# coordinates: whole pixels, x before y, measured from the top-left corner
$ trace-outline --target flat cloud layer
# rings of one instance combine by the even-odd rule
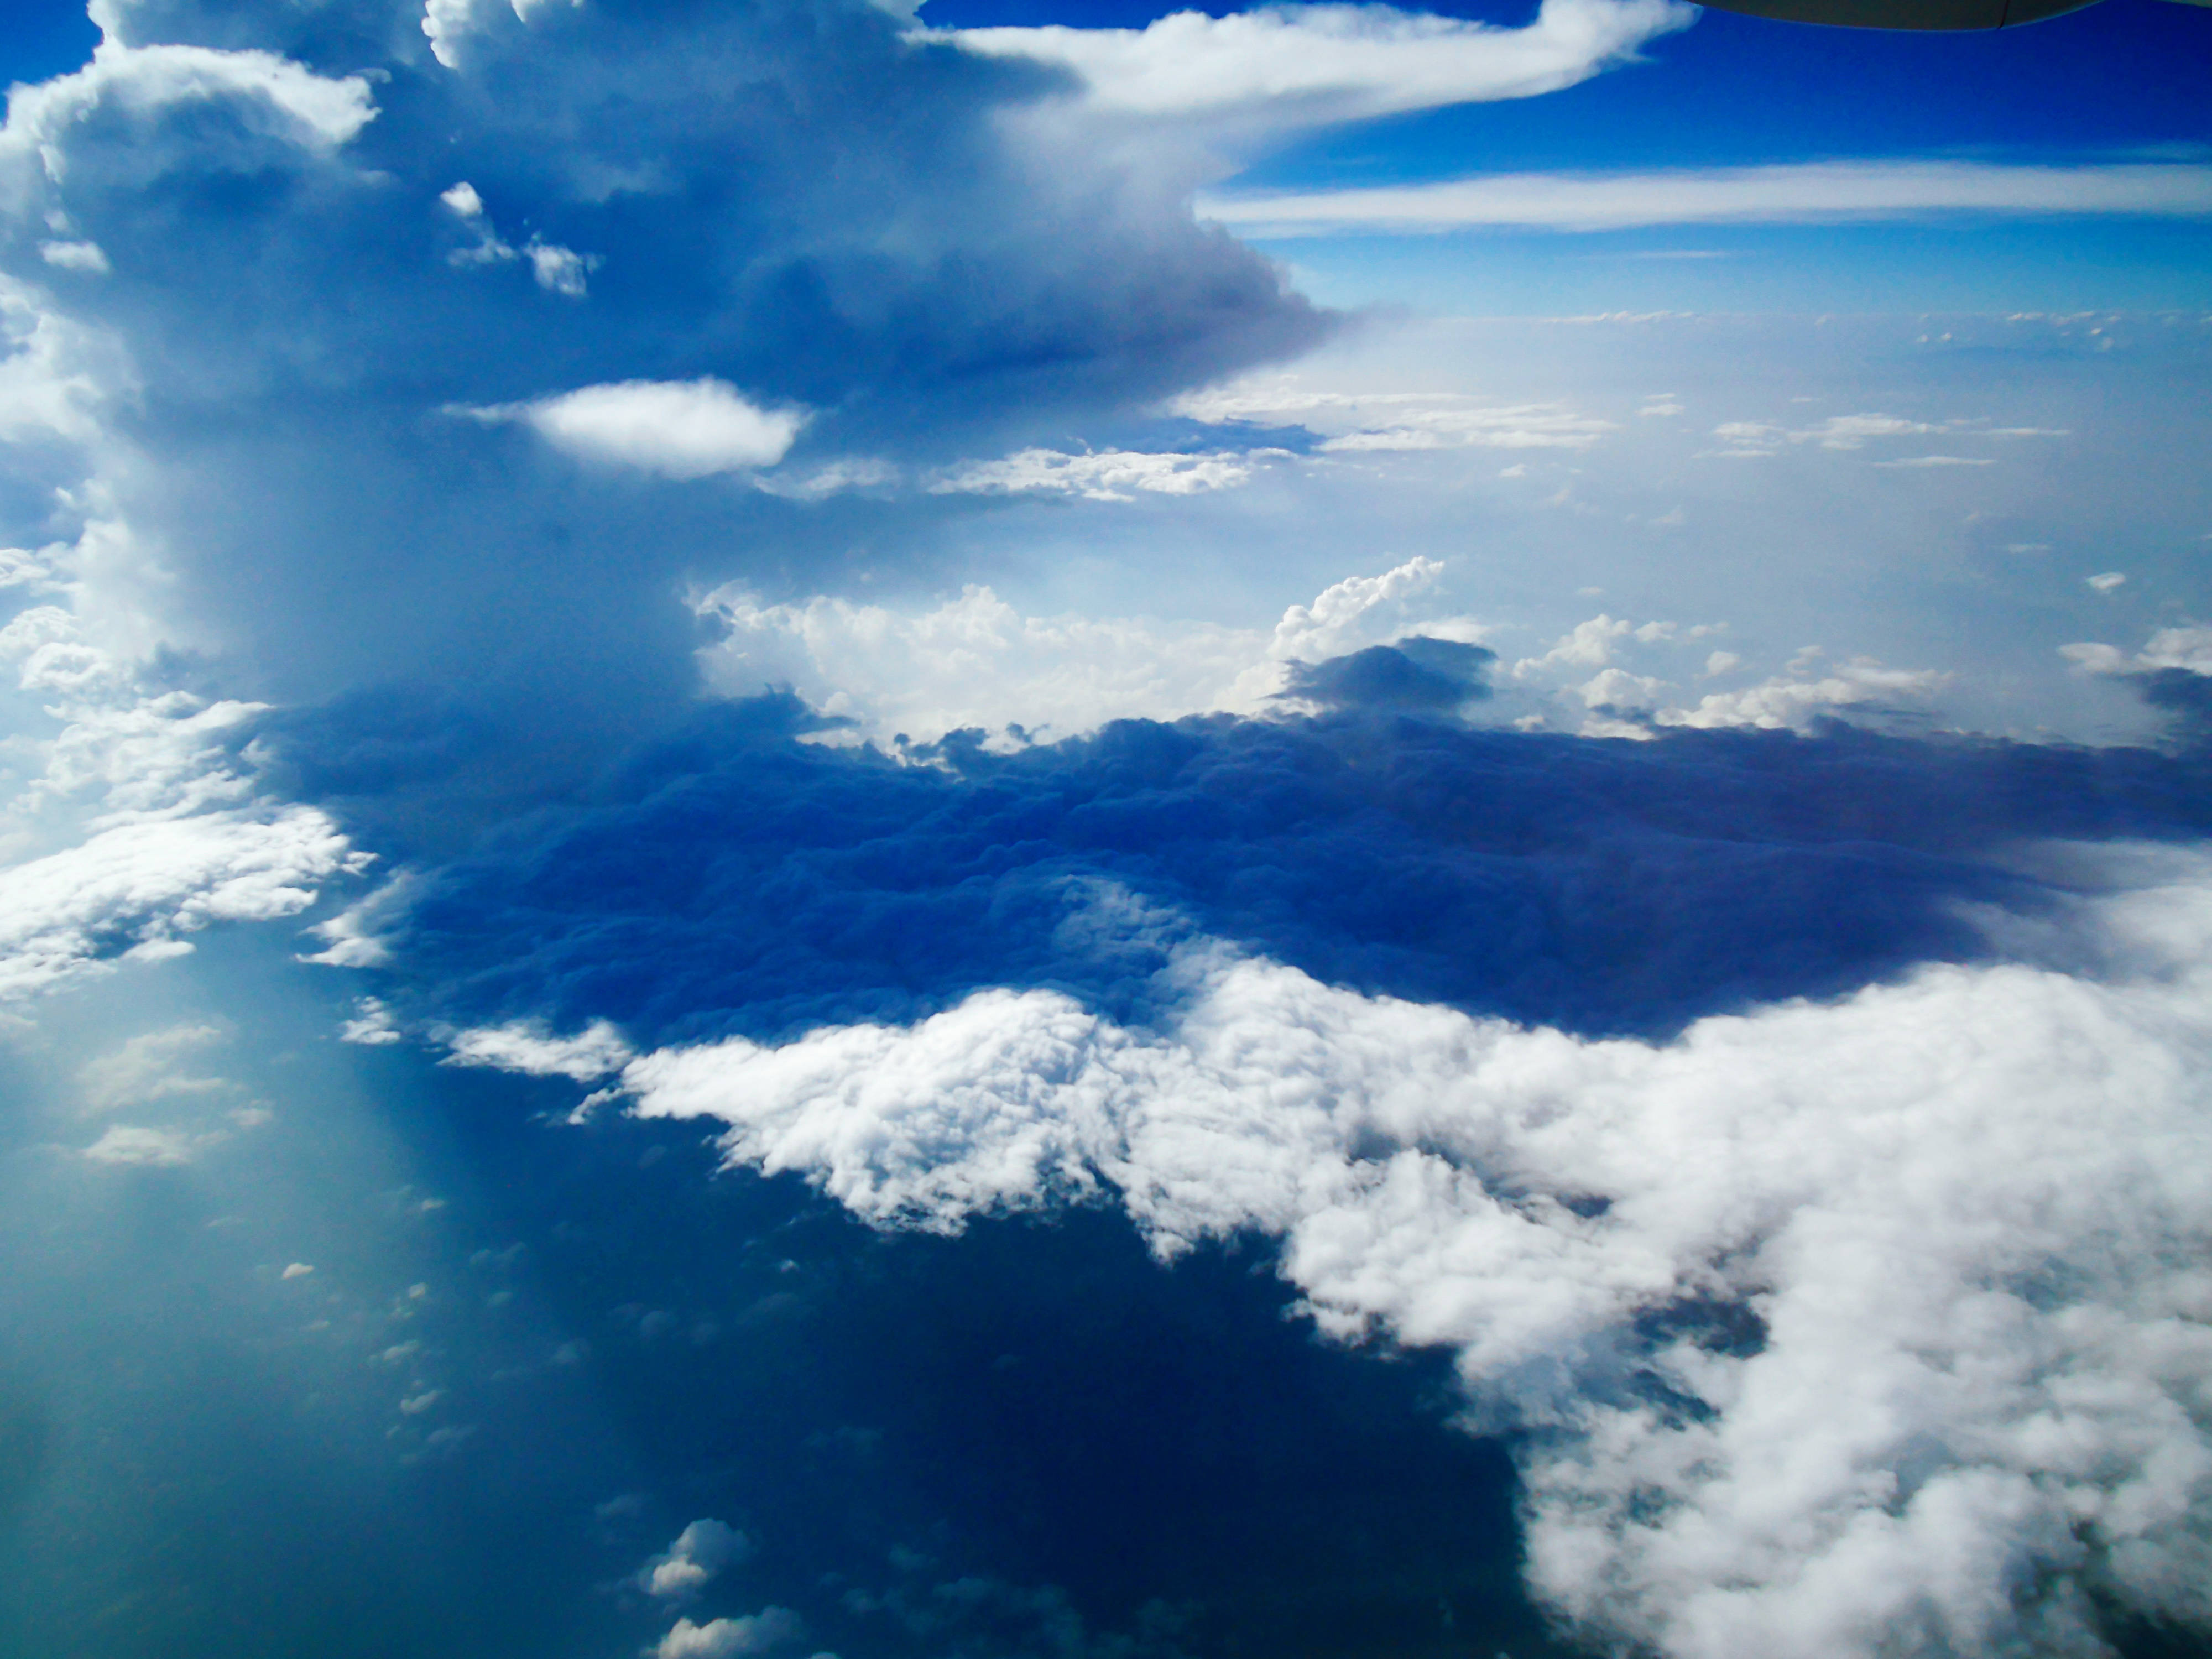
[[[2063,167],[1979,161],[1820,161],[1704,170],[1583,175],[1559,173],[1494,174],[1419,185],[1312,191],[1209,195],[1200,201],[1201,216],[1255,235],[1290,236],[1367,232],[1435,233],[1488,226],[1593,231],[1671,224],[1833,222],[1909,218],[1934,214],[2130,215],[2164,219],[2212,216],[2212,170],[2196,164],[2142,162]]]

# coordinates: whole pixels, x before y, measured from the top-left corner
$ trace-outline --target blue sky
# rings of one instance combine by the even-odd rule
[[[1659,0],[1553,0],[1541,12],[1295,7],[1227,13],[826,0],[100,0],[106,37],[65,6],[10,7],[0,31],[0,1649],[46,1658],[1073,1659],[2142,1656],[2202,1649],[2212,1498],[2212,11],[2131,0],[1992,36],[1874,34],[1766,23]]]

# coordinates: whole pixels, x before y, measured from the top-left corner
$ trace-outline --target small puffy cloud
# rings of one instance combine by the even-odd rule
[[[223,812],[122,823],[99,830],[80,845],[12,867],[0,895],[0,999],[24,996],[131,955],[145,959],[191,948],[180,936],[216,921],[268,921],[295,914],[313,902],[316,886],[345,867],[347,842],[326,816],[309,807],[274,808],[265,816]]]
[[[1322,592],[1310,605],[1291,605],[1276,625],[1267,647],[1268,655],[1278,659],[1318,661],[1373,643],[1387,643],[1401,635],[1418,632],[1429,637],[1462,639],[1469,644],[1479,642],[1485,630],[1468,618],[1438,617],[1423,599],[1433,591],[1445,568],[1440,561],[1419,556],[1378,575],[1347,577]]]
[[[280,1279],[288,1281],[313,1275],[316,1270],[313,1265],[303,1262],[295,1261],[287,1265],[279,1274]]]
[[[2137,659],[2146,668],[2179,670],[2200,675],[2212,676],[2212,629],[2193,624],[2162,629],[2153,635]]]
[[[2107,675],[2123,675],[2176,671],[2200,676],[2212,676],[2212,627],[2187,624],[2157,630],[2141,651],[2131,656],[2108,644],[2092,642],[2071,643],[2060,647],[2060,653],[2083,672]]]
[[[356,1000],[355,1017],[341,1024],[339,1040],[350,1044],[375,1047],[393,1045],[402,1041],[402,1035],[388,1008],[379,998],[365,997]]]
[[[770,1607],[758,1613],[738,1618],[717,1618],[702,1625],[683,1617],[651,1650],[653,1659],[735,1659],[738,1656],[763,1653],[798,1637],[803,1627],[797,1615],[786,1608]]]
[[[518,250],[497,234],[482,198],[472,185],[463,179],[440,194],[439,201],[468,227],[477,239],[472,244],[451,251],[447,263],[462,267],[526,260],[538,287],[574,300],[586,296],[587,272],[602,263],[597,255],[583,255],[533,236]]]
[[[1748,688],[1709,694],[1692,708],[1667,705],[1666,694],[1676,687],[1664,677],[1637,672],[1625,662],[1642,647],[1685,645],[1726,630],[1723,624],[1680,625],[1667,621],[1638,624],[1603,614],[1577,625],[1542,654],[1522,659],[1511,666],[1512,678],[1537,690],[1551,684],[1555,696],[1572,698],[1591,714],[1579,726],[1584,737],[1645,738],[1659,726],[1809,731],[1849,708],[1873,716],[1921,708],[1952,679],[1941,672],[1895,670],[1863,657],[1823,670],[1817,647],[1801,651],[1784,673]],[[1710,680],[1732,672],[1742,665],[1739,653],[1719,650],[1708,653],[1695,677]]]
[[[450,1052],[443,1064],[465,1066],[487,1066],[534,1076],[563,1076],[580,1082],[593,1081],[618,1070],[633,1054],[629,1043],[611,1024],[602,1019],[571,1036],[555,1036],[539,1024],[521,1023],[452,1032],[445,1038]]]
[[[1621,642],[1637,637],[1639,632],[1637,624],[1604,614],[1577,624],[1542,654],[1516,661],[1511,671],[1516,679],[1525,679],[1553,670],[1599,668],[1611,664]],[[1661,637],[1653,629],[1664,625],[1645,624],[1643,630],[1645,639]]]
[[[2084,584],[2100,594],[2111,594],[2126,583],[2127,578],[2124,572],[2108,571],[2087,577]]]
[[[555,0],[506,0],[502,6],[495,0],[424,0],[420,26],[437,63],[450,70],[464,66],[468,38],[495,24],[497,11],[510,11],[515,21],[527,26],[538,15],[551,9]],[[486,11],[495,12],[495,17],[486,18]],[[582,0],[571,0],[572,4],[580,5]]]
[[[40,244],[40,252],[46,263],[58,269],[87,274],[105,275],[112,268],[104,251],[94,242],[81,240],[51,240]]]
[[[313,148],[334,148],[352,139],[377,115],[368,82],[361,76],[325,77],[276,53],[259,50],[222,51],[186,44],[125,45],[112,36],[97,46],[91,62],[77,72],[11,91],[5,128],[0,131],[0,165],[27,154],[58,155],[70,128],[105,111],[142,120],[171,111],[221,103],[273,137]]]
[[[463,179],[440,194],[440,201],[461,219],[472,222],[486,217],[486,211],[480,195],[468,181]]]
[[[1117,718],[1167,718],[1214,710],[1259,713],[1285,685],[1283,663],[1319,660],[1413,635],[1473,645],[1484,630],[1427,601],[1442,563],[1421,557],[1377,576],[1346,578],[1305,605],[1289,606],[1273,633],[1143,617],[1027,617],[981,586],[921,612],[817,596],[801,604],[764,605],[742,588],[717,589],[695,603],[726,635],[699,657],[708,685],[731,696],[757,695],[765,685],[788,686],[840,725],[817,735],[822,741],[933,739],[963,727],[1026,735],[991,741],[1016,747],[1041,735],[1068,736]]]
[[[0,548],[0,589],[20,587],[33,592],[50,585],[53,574],[51,568],[24,550],[15,548]]]
[[[579,254],[573,250],[533,239],[521,252],[531,265],[533,278],[539,287],[569,298],[582,298],[586,291],[586,273],[599,263],[598,256]]]
[[[82,1155],[88,1161],[106,1164],[147,1167],[174,1167],[191,1163],[201,1141],[181,1129],[139,1126],[115,1125],[108,1128]]]
[[[88,1111],[106,1112],[175,1096],[199,1096],[230,1088],[226,1079],[194,1074],[189,1068],[194,1055],[224,1041],[224,1032],[212,1025],[185,1024],[131,1037],[115,1051],[85,1063],[77,1076]]]
[[[1266,129],[1306,126],[1455,104],[1528,97],[1571,86],[1629,58],[1646,41],[1692,22],[1696,13],[1669,0],[1546,0],[1534,22],[1518,30],[1376,4],[1280,5],[1215,17],[1193,9],[1160,18],[1142,29],[1009,27],[917,32],[911,39],[946,43],[977,55],[1026,59],[1071,71],[1085,108],[1119,116],[1237,123]]]
[[[1875,713],[1921,708],[1951,683],[1953,676],[1938,671],[1896,669],[1862,657],[1820,671],[1808,656],[1792,666],[1792,672],[1738,690],[1709,694],[1693,707],[1662,708],[1655,717],[1660,725],[1705,728],[1736,727],[1806,732],[1846,710]]]
[[[458,409],[454,411],[489,423],[513,421],[526,424],[555,447],[581,459],[633,467],[679,481],[775,465],[787,452],[806,417],[799,411],[766,410],[745,400],[726,381],[707,376],[688,382],[627,381],[592,386],[526,404]]]
[[[639,1586],[653,1596],[671,1599],[688,1597],[713,1580],[721,1571],[741,1561],[750,1553],[750,1542],[743,1533],[719,1520],[704,1518],[689,1523],[664,1553],[649,1561],[638,1573]]]

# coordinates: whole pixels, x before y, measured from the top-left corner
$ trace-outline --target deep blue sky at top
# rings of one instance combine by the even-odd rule
[[[1277,157],[1266,170],[1271,182],[1348,185],[1490,170],[1708,167],[1844,157],[1949,155],[2072,161],[2121,149],[2212,149],[2212,11],[2159,0],[2112,0],[2027,28],[1962,34],[1855,30],[1784,24],[1709,9],[1689,31],[1653,43],[1646,64],[1613,70],[1557,94],[1510,102],[1465,106],[1376,123],[1355,134],[1321,135]],[[1435,9],[1506,22],[1526,17],[1522,9],[1449,0]],[[945,8],[1034,4],[1035,0],[933,0],[925,16]]]
[[[2004,151],[2014,158],[2073,159],[2087,152],[2185,146],[2212,152],[2212,11],[2161,0],[2108,0],[2077,13],[2023,28],[1976,34],[1925,34],[1792,27],[1710,10],[1692,30],[1655,44],[1649,65],[1613,71],[1562,94],[1372,122],[1355,134],[1323,132],[1278,159],[1267,173],[1340,181],[1504,168],[1718,165],[1832,156]],[[98,37],[76,0],[0,0],[0,81],[38,80],[81,64]],[[1168,0],[927,0],[921,15],[937,26],[1058,23],[1133,27],[1184,7]],[[1534,7],[1503,0],[1441,0],[1425,9],[1512,25],[1526,21]],[[1216,3],[1197,8],[1218,15],[1247,8]]]
[[[1710,9],[1690,31],[1655,43],[1649,64],[1611,72],[1565,92],[1534,99],[1460,107],[1371,123],[1355,134],[1322,133],[1277,158],[1265,171],[1270,180],[1343,183],[1494,169],[1705,166],[1831,157],[2005,151],[2015,159],[2067,159],[2118,148],[2212,145],[2212,12],[2163,0],[2112,0],[2028,28],[1969,34],[1928,34],[1784,25]],[[1132,27],[1183,7],[1165,0],[927,0],[921,15],[938,26],[1059,23]],[[1534,8],[1503,0],[1442,0],[1423,9],[1511,25],[1525,21]],[[1216,4],[1199,8],[1218,15],[1247,8]]]
[[[1384,184],[1490,171],[1697,167],[1843,158],[1970,156],[2015,162],[2212,158],[2212,9],[2157,0],[2105,0],[2080,12],[2019,29],[1972,34],[1924,34],[1792,26],[1708,10],[1692,28],[1651,46],[1648,59],[1548,96],[1438,110],[1310,133],[1253,162],[1240,185],[1291,189]],[[1600,237],[1354,238],[1275,245],[1316,297],[1333,305],[1395,301],[1426,309],[1492,313],[1669,308],[1806,312],[2194,307],[2207,301],[2208,243],[2202,222],[2133,220],[1991,222],[1970,218],[1941,224],[1756,228],[1684,226]],[[0,81],[42,78],[80,63],[97,37],[75,0],[0,0]],[[921,16],[937,26],[1044,23],[1135,27],[1178,8],[1172,0],[927,0]],[[1514,26],[1534,9],[1509,0],[1442,0],[1433,9]],[[1723,250],[1727,258],[1659,265],[1673,249]]]

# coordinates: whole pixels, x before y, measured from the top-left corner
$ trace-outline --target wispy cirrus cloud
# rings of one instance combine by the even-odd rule
[[[1547,0],[1533,23],[1517,29],[1380,5],[1288,5],[1214,17],[1190,9],[1161,18],[1142,29],[1082,28],[1057,26],[917,31],[910,39],[944,43],[979,56],[1030,60],[1073,72],[1076,100],[1098,112],[1139,117],[1256,120],[1265,125],[1314,125],[1462,103],[1529,97],[1574,85],[1633,55],[1650,39],[1686,27],[1697,14],[1672,0]]]
[[[1590,232],[1674,224],[1786,222],[1905,218],[1930,214],[1978,213],[2014,216],[2118,215],[2179,218],[2212,216],[2212,167],[2186,163],[2112,163],[2067,167],[1954,161],[1829,161],[1752,167],[1598,173],[1540,173],[1479,175],[1421,184],[1316,191],[1217,192],[1200,198],[1200,216],[1254,236],[1298,236],[1365,232],[1422,234],[1482,228]]]

